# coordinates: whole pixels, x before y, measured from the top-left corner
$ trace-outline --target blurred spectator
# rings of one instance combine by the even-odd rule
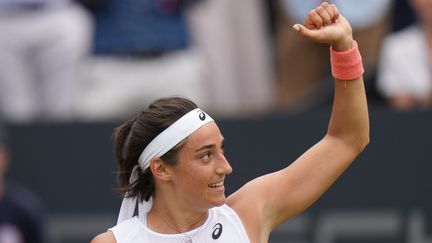
[[[93,9],[95,23],[94,54],[87,62],[85,76],[82,82],[80,96],[77,108],[80,118],[86,120],[106,120],[119,119],[134,112],[136,108],[152,101],[160,96],[177,95],[187,96],[196,99],[201,105],[204,99],[203,90],[204,79],[202,61],[197,51],[190,46],[189,34],[184,18],[184,10],[192,6],[197,0],[182,1],[172,0],[100,0],[99,6]]]
[[[416,15],[410,6],[409,1],[411,0],[395,0],[393,4],[394,5],[393,9],[392,24],[392,30],[390,31],[398,31],[402,29],[407,27],[412,24],[416,21]]]
[[[45,237],[42,206],[39,200],[29,191],[25,188],[9,181],[6,182],[6,178],[5,176],[8,165],[9,159],[7,147],[5,140],[5,135],[0,126],[0,243],[42,243],[47,242]]]
[[[273,92],[271,69],[266,30],[264,11],[259,1],[240,0],[236,1],[224,0],[190,1],[164,0],[101,0],[102,4],[95,11],[96,26],[95,45],[95,55],[89,61],[86,79],[82,85],[83,95],[80,99],[79,109],[83,119],[116,119],[134,112],[144,104],[148,104],[160,96],[179,95],[189,97],[214,114],[231,114],[244,113],[248,111],[268,108]]]
[[[268,25],[267,6],[263,1],[255,0],[209,0],[188,12],[188,22],[191,28],[191,35],[194,43],[203,54],[205,60],[207,76],[206,97],[209,103],[208,109],[211,113],[225,116],[254,115],[267,112],[274,106],[275,101],[274,94],[275,90],[274,79],[274,72],[271,61],[270,31]]]
[[[432,107],[432,21],[432,1],[428,0],[410,0],[409,2],[418,17],[418,21],[414,24],[400,31],[389,35],[383,43],[381,59],[379,65],[377,81],[378,88],[387,99],[391,106],[395,108],[405,110],[415,108],[428,107]]]
[[[329,99],[328,92],[333,90],[331,87],[332,83],[326,80],[332,78],[328,70],[329,63],[321,60],[329,60],[323,56],[329,54],[326,46],[313,43],[302,40],[292,29],[292,25],[296,23],[301,23],[311,7],[322,1],[318,0],[278,0],[278,6],[275,10],[276,20],[276,56],[278,79],[278,95],[281,106],[285,109],[302,111],[320,103],[325,102]],[[376,67],[380,45],[382,40],[390,29],[391,23],[392,1],[386,0],[346,1],[334,0],[342,14],[349,20],[352,25],[354,33],[354,37],[361,47],[365,71],[366,86],[368,90],[375,85],[370,83]]]
[[[86,55],[89,49],[91,30],[91,18],[81,6],[71,0],[0,0],[0,56],[0,111],[4,116],[4,118],[13,122],[27,122],[44,119],[57,120],[66,120],[72,118],[75,87],[77,83],[78,68],[82,60]]]

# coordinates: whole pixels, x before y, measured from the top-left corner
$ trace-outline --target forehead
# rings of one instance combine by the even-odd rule
[[[220,143],[222,142],[223,138],[219,128],[215,122],[209,122],[200,128],[190,135],[187,138],[185,146],[193,149],[197,149],[205,145]]]

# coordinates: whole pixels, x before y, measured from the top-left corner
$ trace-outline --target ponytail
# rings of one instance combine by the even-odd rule
[[[118,171],[117,176],[118,188],[116,188],[117,191],[124,194],[128,192],[130,188],[129,187],[129,180],[133,168],[135,163],[129,160],[128,159],[127,143],[128,143],[130,139],[131,131],[134,120],[130,120],[117,127],[114,131],[114,149],[115,155],[117,162]]]

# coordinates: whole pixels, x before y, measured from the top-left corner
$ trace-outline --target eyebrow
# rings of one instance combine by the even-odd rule
[[[195,152],[199,152],[207,149],[211,149],[217,146],[214,144],[210,144],[208,145],[202,146],[202,147],[196,150],[195,151]]]
[[[194,151],[194,152],[198,152],[208,149],[212,149],[216,147],[216,145],[214,144],[208,144],[210,145],[205,145]],[[221,148],[222,147],[224,147],[224,140],[223,138],[221,145],[222,144]]]

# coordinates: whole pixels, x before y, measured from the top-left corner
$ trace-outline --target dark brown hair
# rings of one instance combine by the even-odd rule
[[[149,107],[141,111],[134,119],[127,121],[115,129],[114,134],[114,146],[118,169],[117,179],[118,183],[117,191],[129,197],[137,197],[140,201],[144,200],[148,201],[150,197],[154,194],[155,188],[153,177],[149,168],[144,171],[138,169],[138,179],[135,183],[129,184],[129,180],[133,167],[138,164],[138,158],[146,146],[160,133],[184,115],[198,106],[189,99],[178,97],[170,97],[168,98],[162,98],[149,105]],[[161,157],[164,162],[171,165],[177,164],[177,153],[181,147],[177,145]]]

